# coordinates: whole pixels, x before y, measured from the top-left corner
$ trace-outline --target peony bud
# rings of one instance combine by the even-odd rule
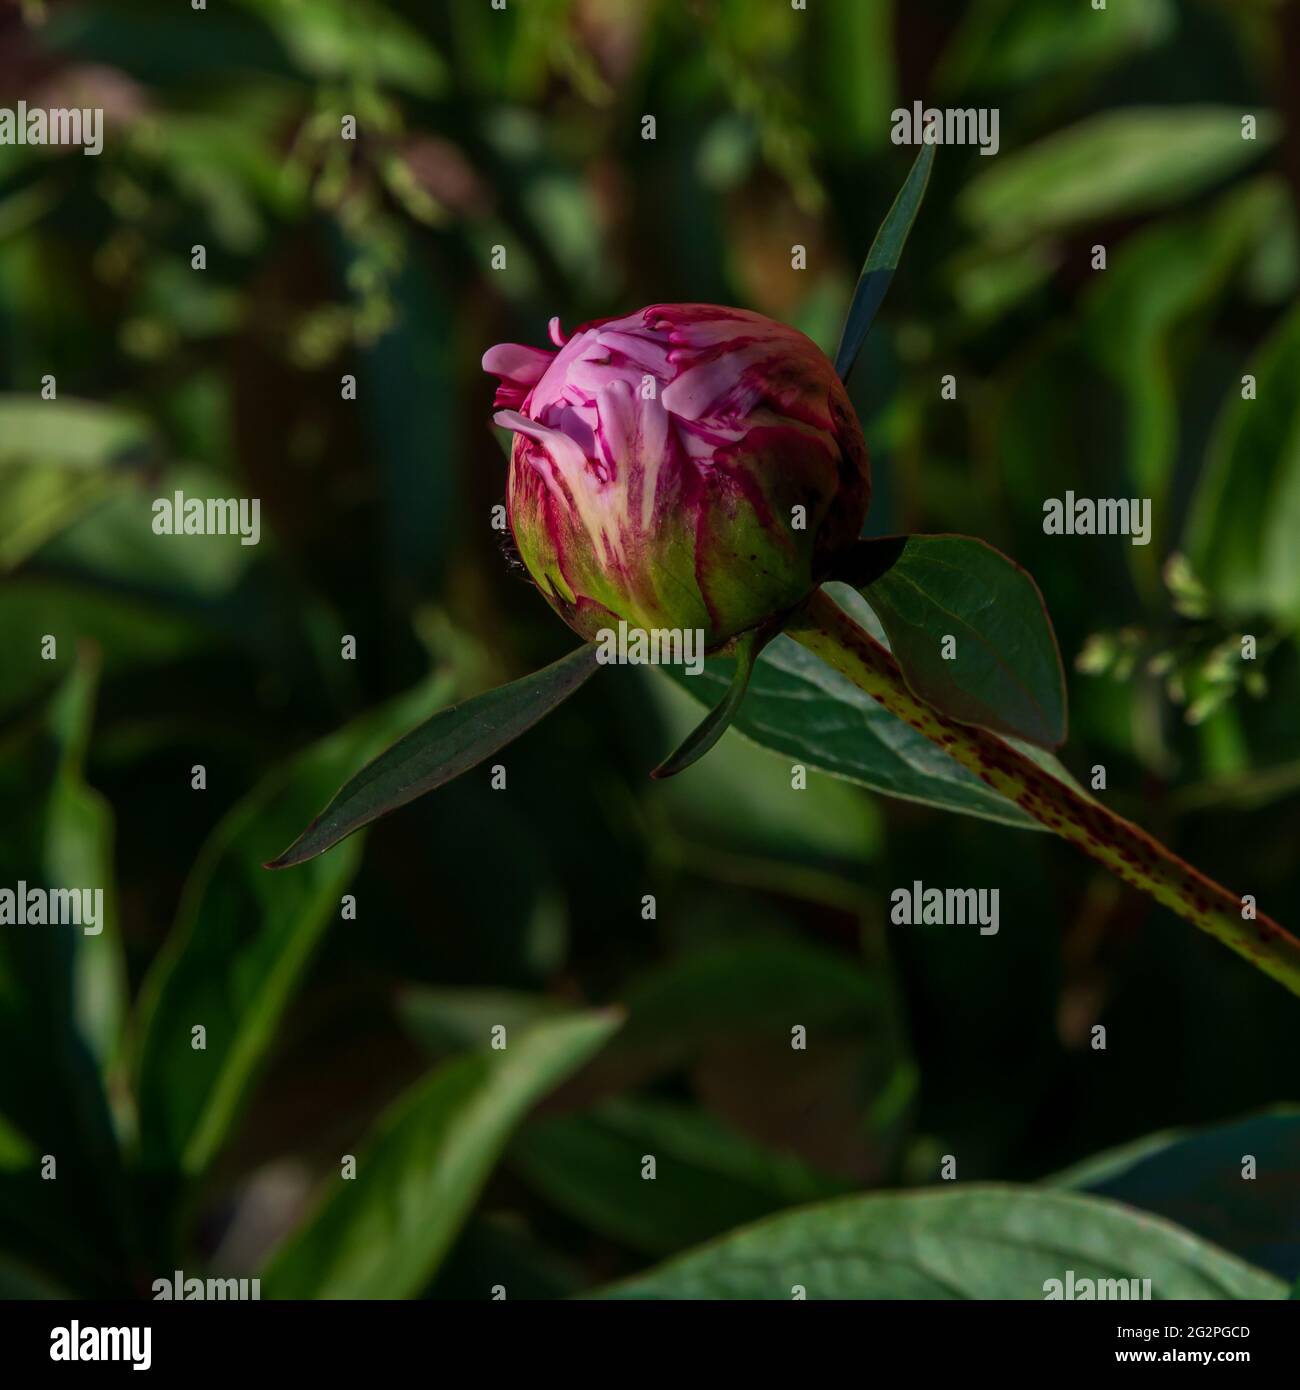
[[[856,541],[869,504],[870,478],[867,452],[854,410],[829,361],[804,334],[752,312],[701,304],[660,304],[627,316],[585,324],[566,340],[553,318],[550,335],[559,352],[509,344],[493,347],[482,358],[485,370],[499,377],[496,423],[514,431],[508,487],[508,517],[523,562],[549,603],[587,640],[623,619],[632,627],[703,630],[708,651],[785,613],[806,598],[827,575],[832,559]]]

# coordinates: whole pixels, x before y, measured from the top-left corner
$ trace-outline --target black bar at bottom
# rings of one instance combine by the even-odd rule
[[[920,1302],[828,1303],[501,1302],[477,1304],[320,1302],[70,1302],[0,1303],[0,1332],[8,1383],[25,1384],[22,1372],[76,1365],[89,1375],[135,1371],[166,1376],[276,1370],[325,1373],[333,1383],[350,1373],[372,1377],[379,1366],[423,1366],[432,1377],[472,1359],[486,1373],[498,1374],[515,1361],[526,1376],[544,1372],[608,1380],[634,1368],[643,1375],[657,1364],[678,1372],[722,1359],[731,1377],[753,1359],[756,1371],[771,1375],[771,1354],[782,1351],[824,1367],[828,1356],[852,1356],[864,1373],[905,1359],[909,1370],[963,1371],[1127,1369],[1144,1365],[1225,1366],[1282,1371],[1293,1366],[1299,1307],[1293,1302],[1125,1303]]]

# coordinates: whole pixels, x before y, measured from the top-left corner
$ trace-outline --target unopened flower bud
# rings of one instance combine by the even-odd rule
[[[709,651],[795,607],[827,576],[832,559],[857,540],[871,495],[869,465],[859,422],[831,363],[804,334],[752,312],[701,304],[666,304],[583,326],[565,340],[555,319],[550,326],[556,352],[519,345],[495,346],[484,355],[483,368],[499,377],[496,423],[514,431],[508,490],[509,521],[523,563],[551,605],[586,640],[621,619],[638,628],[702,629]]]

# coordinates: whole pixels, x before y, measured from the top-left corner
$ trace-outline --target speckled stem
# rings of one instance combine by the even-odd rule
[[[897,716],[943,748],[954,759],[1051,830],[1072,843],[1127,882],[1218,939],[1294,992],[1300,995],[1300,943],[1267,915],[1244,920],[1242,899],[1205,877],[1137,826],[1040,768],[1032,759],[994,734],[944,717],[909,690],[892,655],[820,590],[791,621],[785,631]]]

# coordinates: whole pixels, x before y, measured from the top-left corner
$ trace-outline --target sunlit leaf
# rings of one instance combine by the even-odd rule
[[[149,424],[134,413],[111,406],[57,399],[48,401],[28,396],[0,396],[0,570],[12,569],[52,537],[131,479],[132,473],[151,457],[155,444]]]
[[[1259,115],[1257,139],[1243,139],[1242,113],[1238,108],[1185,105],[1177,107],[1134,107],[1103,112],[1046,137],[1022,151],[1003,151],[968,184],[957,204],[969,222],[985,236],[998,241],[1026,240],[1035,235],[1161,208],[1215,184],[1261,156],[1278,137],[1278,120],[1266,111]]]
[[[1023,1188],[972,1186],[950,1191],[856,1196],[775,1216],[605,1290],[607,1297],[665,1299],[790,1299],[798,1285],[809,1299],[990,1299],[1043,1300],[1050,1280],[1080,1279],[1138,1281],[1139,1292],[1150,1278],[1152,1299],[1240,1299],[1285,1297],[1284,1283],[1171,1224],[1099,1198]]]
[[[768,647],[757,664],[747,696],[733,727],[753,741],[799,762],[847,779],[884,794],[1023,827],[1041,829],[1038,822],[992,790],[915,729],[901,722],[846,678],[784,634]],[[669,666],[662,670],[696,699],[713,704],[731,683],[731,663],[723,657],[706,661],[704,672],[695,678]],[[830,592],[852,616],[880,637],[884,634],[863,598],[837,584]],[[707,777],[706,762],[688,776]],[[1067,775],[1053,759],[1048,762],[1055,775]]]

